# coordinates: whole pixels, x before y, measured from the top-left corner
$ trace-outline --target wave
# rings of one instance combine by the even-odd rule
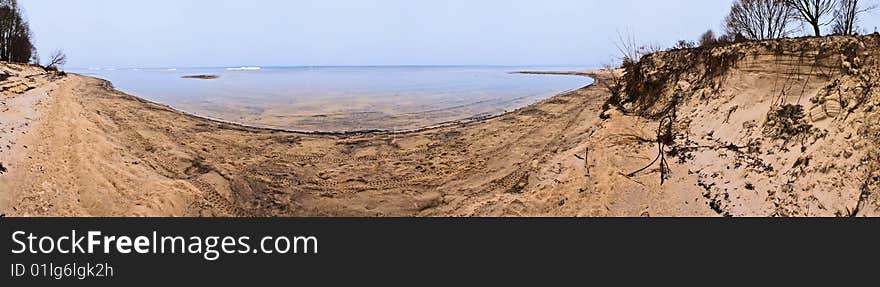
[[[244,66],[240,67],[231,67],[225,69],[228,71],[258,71],[262,69],[261,67],[253,67]]]

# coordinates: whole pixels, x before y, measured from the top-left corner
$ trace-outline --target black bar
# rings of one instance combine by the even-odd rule
[[[514,219],[487,218],[457,219],[448,218],[416,219],[401,218],[373,219],[203,219],[181,218],[145,219],[123,218],[106,219],[20,218],[2,218],[3,280],[9,283],[0,286],[127,286],[119,284],[173,284],[192,281],[202,285],[235,283],[248,284],[278,282],[301,283],[404,283],[447,282],[451,284],[474,277],[493,282],[517,282],[526,277],[560,280],[576,279],[580,276],[608,276],[606,272],[666,268],[672,270],[712,268],[729,265],[743,267],[765,264],[780,267],[795,264],[830,262],[845,264],[854,258],[878,258],[880,220],[799,219],[789,220],[759,219],[606,219],[536,218]],[[99,231],[104,235],[148,236],[154,231],[161,235],[202,236],[247,236],[251,237],[309,235],[318,239],[318,254],[228,254],[211,261],[198,254],[13,254],[12,250],[21,247],[12,241],[12,234],[17,231],[57,237],[71,234],[71,229],[78,232]],[[23,277],[13,278],[13,263],[29,267],[50,262],[56,266],[68,263],[107,263],[115,270],[114,278],[61,279]]]

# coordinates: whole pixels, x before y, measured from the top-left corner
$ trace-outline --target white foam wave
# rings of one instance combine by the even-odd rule
[[[241,67],[231,67],[225,69],[228,71],[258,71],[262,69],[261,67],[252,67],[245,66]]]

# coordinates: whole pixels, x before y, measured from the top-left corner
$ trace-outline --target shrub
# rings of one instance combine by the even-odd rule
[[[683,40],[679,40],[674,47],[674,49],[680,50],[685,49],[691,49],[696,47],[696,44],[692,41]]]
[[[718,45],[718,38],[716,38],[715,33],[711,30],[709,30],[704,33],[701,36],[699,40],[699,46],[702,47],[706,47],[710,48]]]
[[[789,140],[795,137],[806,133],[810,131],[812,127],[805,119],[804,107],[801,105],[796,105],[786,104],[773,111],[768,114],[764,128],[765,135],[775,138]]]

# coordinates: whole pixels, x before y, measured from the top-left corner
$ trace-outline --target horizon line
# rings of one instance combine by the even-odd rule
[[[404,64],[402,65],[271,65],[267,66],[255,65],[242,65],[220,66],[180,66],[150,67],[114,67],[102,66],[80,67],[67,67],[66,69],[88,70],[89,69],[101,70],[116,69],[151,69],[211,69],[215,68],[219,69],[249,67],[270,68],[370,68],[417,67],[586,67],[594,66],[585,64],[541,64],[519,65],[505,65],[483,64],[443,64],[439,65],[421,64]]]

